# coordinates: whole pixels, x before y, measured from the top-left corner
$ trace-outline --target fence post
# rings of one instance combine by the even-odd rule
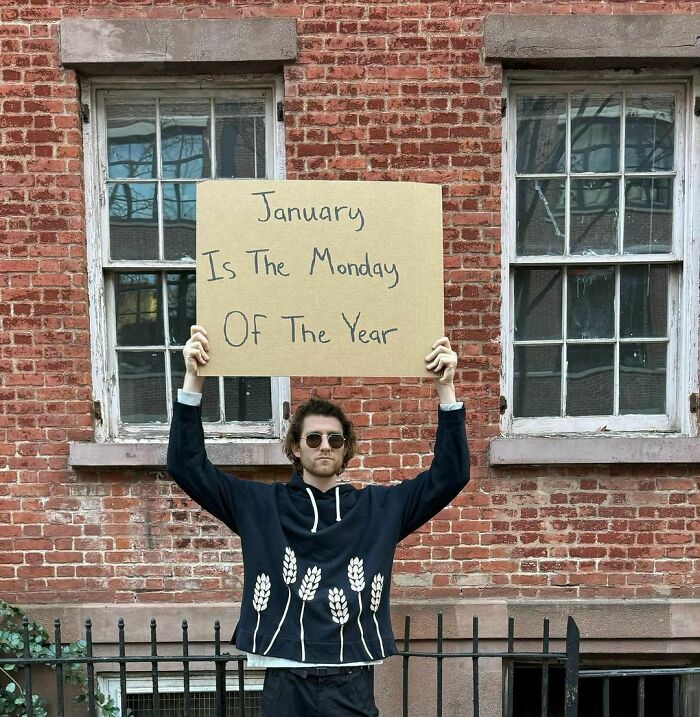
[[[569,616],[567,622],[566,647],[565,695],[565,717],[578,717],[578,691],[579,669],[580,637],[580,632],[573,617]]]

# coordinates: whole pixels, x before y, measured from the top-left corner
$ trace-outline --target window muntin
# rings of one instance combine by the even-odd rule
[[[509,381],[510,426],[516,430],[539,430],[641,429],[671,430],[676,424],[675,407],[677,310],[680,292],[683,219],[683,86],[602,85],[594,87],[514,84],[511,89],[511,135],[516,141],[509,173],[510,278]]]
[[[105,372],[108,386],[112,435],[162,436],[171,417],[173,404],[185,373],[181,351],[195,317],[195,281],[196,181],[209,178],[264,178],[274,176],[275,124],[272,117],[272,89],[198,90],[145,89],[137,92],[118,89],[96,90],[96,102],[101,123],[97,148],[100,203],[103,215],[100,223],[106,328]],[[223,377],[206,381],[202,405],[203,416],[209,432],[265,437],[278,433],[280,379],[237,377]]]

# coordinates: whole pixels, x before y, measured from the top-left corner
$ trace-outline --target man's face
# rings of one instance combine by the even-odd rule
[[[339,448],[334,449],[329,444],[328,438],[330,434],[343,434],[342,426],[339,420],[331,416],[309,415],[303,421],[300,443],[293,449],[294,455],[300,459],[304,473],[317,478],[330,478],[336,475],[341,468],[346,448],[345,443]],[[321,434],[321,444],[315,448],[309,447],[305,439],[310,434]]]

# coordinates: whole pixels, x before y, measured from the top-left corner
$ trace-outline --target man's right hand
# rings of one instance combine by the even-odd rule
[[[183,355],[186,369],[183,390],[195,393],[201,393],[205,378],[198,375],[198,367],[206,365],[209,359],[209,344],[207,336],[207,332],[202,326],[196,325],[192,325],[190,329],[190,336],[183,349]]]

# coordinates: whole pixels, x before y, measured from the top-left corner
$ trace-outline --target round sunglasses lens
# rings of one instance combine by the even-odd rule
[[[338,449],[342,447],[344,443],[344,439],[342,435],[338,434],[331,434],[328,438],[329,445],[333,449]]]
[[[310,433],[305,438],[307,445],[311,448],[316,448],[320,446],[322,441],[322,436],[317,433]]]

